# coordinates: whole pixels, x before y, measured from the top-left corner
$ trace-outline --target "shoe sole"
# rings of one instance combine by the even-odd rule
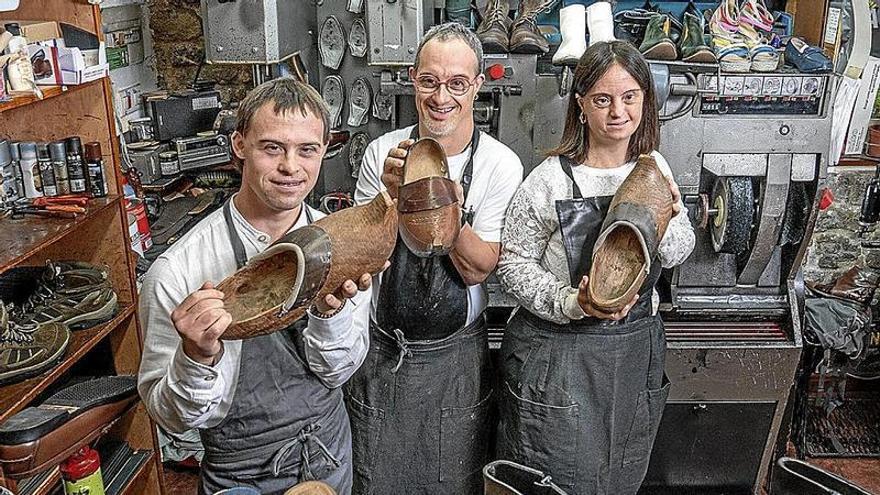
[[[506,45],[502,45],[497,43],[491,42],[484,42],[482,43],[484,53],[496,54],[503,53],[508,53],[510,48]]]
[[[536,54],[541,55],[545,54],[549,52],[549,46],[545,48],[535,45],[531,43],[522,43],[520,44],[512,45],[510,48],[510,53],[525,54]]]
[[[677,57],[677,50],[675,45],[670,41],[662,41],[644,52],[643,51],[643,56],[648,59],[659,60],[675,60]]]
[[[772,72],[777,69],[779,64],[778,59],[771,62],[751,62],[751,70],[758,72]]]
[[[108,321],[112,319],[118,312],[117,296],[115,292],[112,292],[112,296],[101,308],[75,316],[65,321],[71,330],[83,330]]]
[[[16,383],[39,375],[48,370],[53,368],[63,361],[64,356],[69,345],[70,337],[70,332],[68,331],[65,337],[64,342],[53,355],[42,363],[33,367],[23,368],[23,371],[19,372],[14,371],[6,377],[0,378],[0,387],[12,383]]]
[[[714,54],[709,49],[705,49],[699,51],[688,57],[683,57],[682,60],[683,62],[696,63],[717,63],[717,59]]]
[[[721,61],[720,65],[722,72],[737,73],[748,73],[751,68],[751,64],[748,60],[740,62],[729,62]]]

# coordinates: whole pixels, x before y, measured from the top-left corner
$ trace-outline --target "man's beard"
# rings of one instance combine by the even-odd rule
[[[443,121],[438,121],[431,119],[425,119],[424,124],[429,133],[434,137],[445,137],[451,135],[457,127],[461,119],[460,120],[460,115],[454,118]]]

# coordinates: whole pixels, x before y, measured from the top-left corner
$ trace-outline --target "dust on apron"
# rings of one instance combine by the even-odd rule
[[[219,425],[200,431],[205,450],[200,482],[200,493],[207,494],[233,486],[247,486],[255,488],[264,494],[280,494],[301,481],[324,480],[340,494],[348,494],[351,486],[350,428],[340,389],[328,389],[310,370],[305,359],[302,333],[308,318],[302,318],[287,329],[242,341],[239,378],[231,408]],[[233,223],[228,201],[224,213],[237,265],[240,269],[247,261],[245,249]],[[312,215],[304,204],[308,223],[312,223]]]
[[[664,372],[666,346],[664,328],[660,318],[652,314],[651,295],[660,273],[659,259],[655,259],[636,303],[626,318],[617,322],[589,317],[560,326],[542,319],[519,307],[505,330],[501,353],[502,383],[497,456],[541,470],[568,493],[580,495],[606,494],[623,495],[636,493],[646,473],[651,450],[669,390],[669,384]],[[555,205],[569,266],[571,286],[577,287],[583,275],[589,273],[592,261],[592,251],[611,201],[611,196],[583,198],[573,177],[571,160],[560,156],[561,166],[573,184],[573,199],[557,201]]]
[[[377,311],[377,321],[370,323],[370,350],[364,363],[346,385],[346,403],[352,423],[355,494],[457,495],[482,493],[481,468],[487,462],[490,433],[490,400],[492,393],[487,331],[483,314],[467,325],[468,288],[447,256],[424,259],[414,256],[399,239],[388,268],[383,274]],[[463,172],[462,185],[467,198],[473,168],[473,158],[479,142],[479,131],[475,128],[471,143],[471,154]]]

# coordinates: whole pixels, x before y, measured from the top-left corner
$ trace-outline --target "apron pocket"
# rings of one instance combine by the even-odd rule
[[[511,441],[511,452],[517,461],[544,472],[549,475],[560,485],[573,482],[578,462],[578,447],[577,437],[580,430],[579,406],[575,403],[564,405],[551,405],[538,402],[519,396],[509,384],[505,383],[507,394],[502,407],[508,409],[505,437]]]
[[[644,463],[646,468],[656,434],[659,428],[661,418],[669,394],[670,382],[664,373],[662,387],[654,390],[646,390],[639,393],[631,426],[624,449],[623,462],[624,466],[636,463]]]
[[[366,405],[350,395],[346,395],[346,402],[351,424],[352,436],[353,462],[356,472],[365,478],[371,479],[374,466],[373,460],[377,454],[379,443],[379,434],[385,415],[383,410]]]
[[[459,482],[476,473],[480,473],[482,468],[488,461],[488,455],[490,428],[489,421],[489,407],[491,403],[492,391],[477,404],[471,407],[450,407],[441,409],[441,435],[440,444],[441,456],[439,470],[439,481]]]

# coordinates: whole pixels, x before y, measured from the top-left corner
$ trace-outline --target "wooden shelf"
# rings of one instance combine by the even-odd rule
[[[51,493],[58,487],[61,480],[61,475],[59,467],[56,466],[47,473],[43,473],[36,475],[29,479],[34,479],[38,477],[42,478],[38,485],[34,488],[28,487],[24,487],[26,481],[24,480],[18,482],[18,487],[20,495],[47,495]]]
[[[151,467],[156,467],[157,463],[157,456],[156,452],[151,452],[138,467],[133,476],[129,479],[124,487],[119,491],[119,495],[137,494],[139,495],[143,492],[136,492],[132,491],[136,486],[137,488],[142,477],[148,473]]]
[[[0,219],[0,246],[4,246],[4,250],[0,254],[0,272],[24,260],[45,246],[61,238],[82,223],[87,221],[106,209],[117,206],[122,196],[115,195],[91,200],[86,213],[74,219],[40,217],[26,215],[20,218],[13,218],[9,217]]]
[[[103,78],[78,85],[60,86],[47,86],[41,87],[44,97],[43,99],[39,99],[34,95],[13,97],[10,101],[0,102],[0,113],[25,106],[35,103],[48,100],[68,93],[75,92],[80,89],[103,83]]]
[[[99,342],[134,314],[136,309],[136,303],[120,304],[120,310],[117,316],[105,323],[86,330],[72,331],[69,345],[62,362],[55,367],[36,377],[8,385],[0,387],[0,424],[4,421],[25,407],[67,370],[77,362]]]

